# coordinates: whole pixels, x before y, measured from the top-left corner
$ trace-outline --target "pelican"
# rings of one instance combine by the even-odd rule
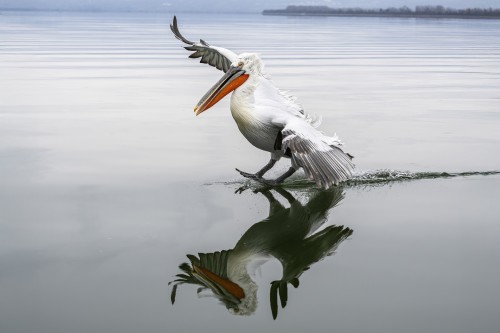
[[[241,133],[255,147],[271,153],[271,158],[265,166],[255,173],[249,173],[236,169],[242,176],[260,181],[270,185],[278,185],[301,168],[309,179],[314,180],[318,186],[327,189],[351,178],[354,167],[351,155],[346,153],[340,148],[342,143],[336,135],[332,137],[325,135],[318,130],[319,121],[305,112],[293,97],[278,89],[265,72],[263,61],[256,53],[242,53],[238,55],[228,49],[210,45],[202,39],[198,42],[193,42],[185,38],[179,31],[175,15],[170,27],[176,38],[186,44],[185,49],[193,52],[189,58],[201,58],[200,62],[205,63],[225,72],[224,76],[203,96],[194,109],[195,114],[199,115],[213,106],[224,97],[232,92],[230,104],[231,113]],[[264,174],[272,168],[281,157],[291,158],[291,166],[285,173],[273,180],[263,178]]]

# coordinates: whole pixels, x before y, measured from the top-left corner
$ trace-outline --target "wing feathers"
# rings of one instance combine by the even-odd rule
[[[188,58],[201,58],[200,63],[205,63],[225,72],[230,68],[232,62],[236,61],[237,55],[229,50],[222,48],[211,46],[201,38],[199,43],[192,42],[184,37],[180,32],[178,28],[176,15],[174,16],[172,24],[170,26],[172,32],[177,39],[189,45],[184,47],[186,50],[194,52]]]
[[[186,44],[190,44],[193,45],[196,43],[191,41],[183,37],[178,28],[176,16],[174,16],[173,21],[173,22],[170,26],[171,30],[174,34],[175,37],[180,40]]]
[[[308,178],[313,180],[320,186],[327,189],[333,185],[336,185],[351,178],[354,166],[347,154],[343,152],[340,148],[326,143],[327,139],[323,134],[313,128],[303,120],[295,118],[287,123],[282,132],[284,137],[283,142],[283,151],[290,149],[292,156],[292,162],[297,166],[303,168],[305,173]]]

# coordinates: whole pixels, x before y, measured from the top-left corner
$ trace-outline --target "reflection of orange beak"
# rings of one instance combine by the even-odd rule
[[[228,94],[236,89],[244,83],[248,79],[249,75],[245,73],[245,71],[239,68],[235,67],[230,67],[229,69],[223,77],[205,94],[194,109],[195,114],[198,115],[208,109],[214,105],[224,97]]]
[[[193,264],[193,268],[194,272],[202,276],[206,279],[212,282],[225,289],[229,293],[233,296],[240,300],[244,298],[245,296],[244,290],[237,284],[227,279],[223,278],[207,269],[201,267]]]

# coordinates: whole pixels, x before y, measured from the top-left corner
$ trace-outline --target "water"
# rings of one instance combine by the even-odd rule
[[[241,179],[233,168],[255,171],[267,162],[268,156],[249,145],[239,133],[229,114],[227,100],[196,118],[191,109],[222,73],[189,58],[167,29],[172,15],[33,13],[3,12],[0,18],[0,318],[0,332],[127,332],[260,331],[419,332],[496,332],[500,324],[500,272],[499,217],[500,175],[491,171],[500,170],[500,21],[363,18],[293,18],[252,15],[178,15],[181,31],[190,39],[200,38],[239,52],[260,52],[277,85],[292,92],[309,112],[323,115],[322,131],[339,135],[355,158],[358,177],[343,188],[323,193],[297,175],[281,189],[269,191]],[[177,287],[175,305],[171,305],[172,286],[187,255],[231,250],[232,255],[212,270],[223,276],[225,266],[245,279],[244,266],[251,279],[241,283],[250,301],[235,315],[206,289],[197,297],[197,286],[182,284]],[[276,175],[287,169],[287,161],[282,161],[270,175]],[[287,284],[286,306],[282,309],[283,291]]]

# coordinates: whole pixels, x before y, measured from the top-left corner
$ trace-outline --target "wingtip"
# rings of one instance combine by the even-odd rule
[[[174,15],[173,21],[170,25],[171,30],[176,38],[179,40],[180,40],[186,44],[194,45],[195,43],[185,38],[180,32],[178,26],[176,15]]]
[[[172,23],[170,24],[170,28],[171,30],[174,34],[175,36],[175,28],[173,28],[177,26],[177,19],[175,15],[174,15]]]

